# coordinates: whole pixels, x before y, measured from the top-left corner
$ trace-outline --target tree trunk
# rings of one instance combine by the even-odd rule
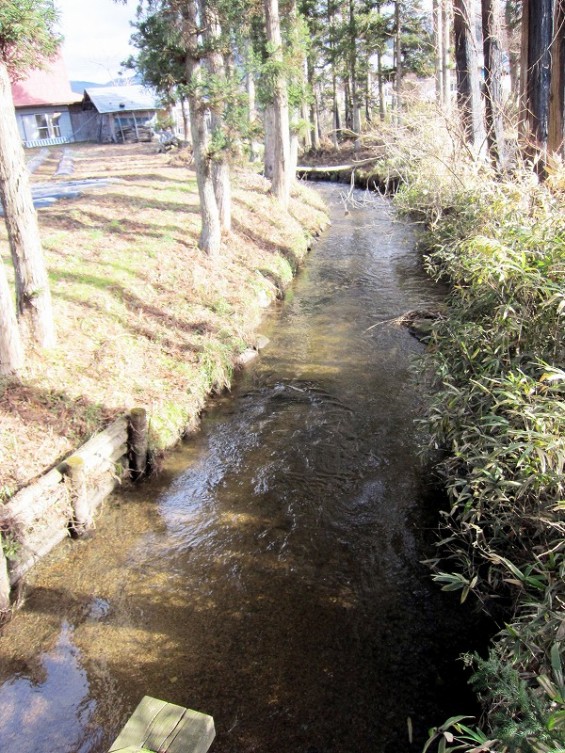
[[[395,101],[396,121],[398,125],[401,121],[401,117],[400,113],[402,108],[401,95],[403,73],[402,68],[401,26],[400,0],[396,0],[395,5],[395,45],[394,49],[395,55],[396,72],[395,77]]]
[[[248,101],[248,122],[251,129],[254,128],[257,118],[256,107],[256,93],[254,76],[252,72],[248,72],[246,77]],[[258,146],[253,135],[253,130],[252,131],[249,146],[249,153],[250,161],[253,162],[257,161],[258,157]]]
[[[278,70],[274,77],[273,87],[274,91],[273,103],[275,118],[275,155],[271,190],[283,208],[287,208],[289,202],[291,181],[289,112],[287,84],[284,72],[280,69],[283,64],[283,59],[278,0],[264,0],[267,41],[272,49],[269,55]]]
[[[213,155],[212,176],[222,231],[231,231],[231,195],[230,168],[228,156],[226,149],[222,147]],[[208,52],[207,60],[210,73],[214,77],[217,86],[221,85],[225,88],[227,84],[224,60],[221,49],[221,29],[217,13],[209,2],[204,2],[204,18],[205,24],[204,39]],[[212,137],[221,139],[224,131],[225,92],[217,92],[215,97],[210,97]]]
[[[442,54],[444,40],[442,23],[443,19],[441,4],[440,0],[433,0],[432,14],[433,20],[434,42],[434,58],[435,86],[436,104],[440,107],[442,103],[444,88],[443,83]]]
[[[299,138],[297,133],[293,132],[290,137],[290,168],[296,175],[296,169],[298,164],[299,142]]]
[[[549,153],[559,153],[563,156],[565,109],[565,0],[556,0],[555,6],[554,29],[551,63],[551,85],[549,109],[548,148]]]
[[[48,278],[42,250],[37,217],[33,204],[23,148],[16,121],[9,76],[6,66],[0,60],[0,200],[3,206],[16,283],[16,304],[18,320],[24,337],[30,338],[42,347],[52,347],[55,343],[55,331]]]
[[[332,66],[332,91],[333,113],[333,123],[332,138],[335,150],[339,148],[338,138],[338,134],[341,129],[339,106],[337,88],[337,77],[335,71],[335,67]]]
[[[311,111],[306,100],[303,100],[301,107],[301,115],[302,119],[306,125],[308,126],[304,128],[302,137],[303,143],[303,147],[305,151],[310,151],[312,147],[312,135],[313,127],[310,121],[310,115]]]
[[[265,106],[264,115],[264,174],[267,179],[272,180],[274,170],[275,152],[275,116],[274,107],[271,103]]]
[[[357,37],[357,23],[355,13],[355,0],[349,0],[349,22],[348,26],[349,36],[349,57],[350,79],[351,122],[351,129],[359,138],[361,131],[361,106],[359,86],[358,60],[357,47],[359,43]]]
[[[505,162],[504,122],[502,83],[502,60],[500,10],[499,0],[481,0],[485,83],[485,109],[487,129],[487,140],[489,152],[492,161],[498,170],[503,169]]]
[[[386,116],[386,107],[384,91],[384,84],[382,68],[382,54],[379,49],[377,52],[377,79],[379,98],[379,116],[381,121],[384,121]]]
[[[180,104],[181,102],[181,107],[183,126],[183,131],[184,141],[188,143],[189,141],[190,122],[189,107],[187,100],[184,98],[182,98]]]
[[[553,0],[539,0],[535,4],[530,0],[523,0],[522,12],[521,103],[521,114],[522,132],[533,153],[541,154],[544,162],[548,144],[548,133],[552,46],[553,24]]]
[[[473,148],[475,156],[483,156],[486,151],[486,134],[484,122],[483,105],[480,89],[480,85],[478,55],[474,23],[475,15],[474,0],[454,0],[454,17],[455,49],[457,84],[457,100],[461,117],[466,140]]]
[[[220,251],[221,237],[220,217],[215,194],[212,173],[212,162],[210,152],[210,136],[207,121],[210,106],[203,99],[201,93],[201,67],[198,40],[198,11],[197,0],[191,0],[183,5],[183,30],[186,47],[186,62],[187,78],[191,85],[188,99],[190,108],[194,160],[199,194],[202,227],[198,247],[209,255],[215,255]]]
[[[312,98],[310,106],[310,124],[311,132],[310,136],[312,149],[316,150],[319,146],[319,141],[318,134],[319,130],[318,109],[318,101],[314,71],[314,63],[310,55],[308,55],[306,63],[307,63],[307,79]]]
[[[450,67],[451,49],[452,8],[448,0],[440,0],[442,21],[443,36],[442,53],[442,61],[441,65],[443,88],[443,95],[442,99],[444,108],[446,112],[450,112],[452,99],[451,90],[452,75]]]
[[[344,82],[344,103],[345,107],[344,118],[345,128],[351,130],[353,129],[352,112],[352,103],[350,81],[348,77]]]
[[[3,263],[0,260],[0,376],[8,376],[16,374],[24,364],[23,348],[17,322],[12,294],[7,280]]]
[[[372,123],[372,114],[373,104],[372,89],[373,85],[370,66],[369,65],[367,72],[365,80],[365,116],[368,127],[370,127]]]

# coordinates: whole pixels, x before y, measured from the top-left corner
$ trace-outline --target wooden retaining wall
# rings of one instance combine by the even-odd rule
[[[57,466],[28,486],[22,489],[0,508],[0,615],[11,610],[11,589],[31,568],[34,564],[68,536],[81,537],[93,528],[94,513],[99,505],[113,490],[118,482],[126,478],[137,480],[145,474],[147,462],[147,417],[144,409],[133,409],[129,415],[119,418],[104,430],[89,440]]]

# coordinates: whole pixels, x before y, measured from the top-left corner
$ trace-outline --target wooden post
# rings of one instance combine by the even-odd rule
[[[85,464],[84,459],[76,455],[73,455],[65,460],[63,466],[63,471],[70,481],[71,491],[71,499],[73,511],[73,518],[72,529],[77,536],[82,536],[93,527],[93,521],[89,503],[86,492],[86,481]]]
[[[134,123],[134,127],[136,136],[136,142],[139,142],[139,133],[137,120],[135,116],[135,112],[133,110],[132,112],[133,119]]]
[[[3,550],[2,536],[0,533],[0,625],[2,622],[2,617],[8,613],[10,609],[10,583],[7,560]]]
[[[147,412],[144,408],[135,408],[130,411],[129,419],[128,444],[131,476],[133,480],[137,481],[145,475],[147,468],[148,442],[148,435]]]

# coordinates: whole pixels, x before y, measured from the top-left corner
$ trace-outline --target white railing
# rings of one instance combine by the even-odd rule
[[[67,136],[65,137],[60,137],[32,140],[24,141],[24,147],[31,148],[45,146],[54,146],[69,143],[73,140],[71,137]]]

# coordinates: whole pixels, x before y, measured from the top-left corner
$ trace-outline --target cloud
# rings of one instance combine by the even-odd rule
[[[132,32],[130,21],[134,20],[137,4],[136,0],[129,0],[128,5],[117,4],[111,0],[56,0],[56,5],[60,13],[60,26],[65,39],[63,46],[63,55],[70,78],[74,80],[87,80],[97,82],[105,82],[116,77],[122,61],[133,52],[128,42]]]

